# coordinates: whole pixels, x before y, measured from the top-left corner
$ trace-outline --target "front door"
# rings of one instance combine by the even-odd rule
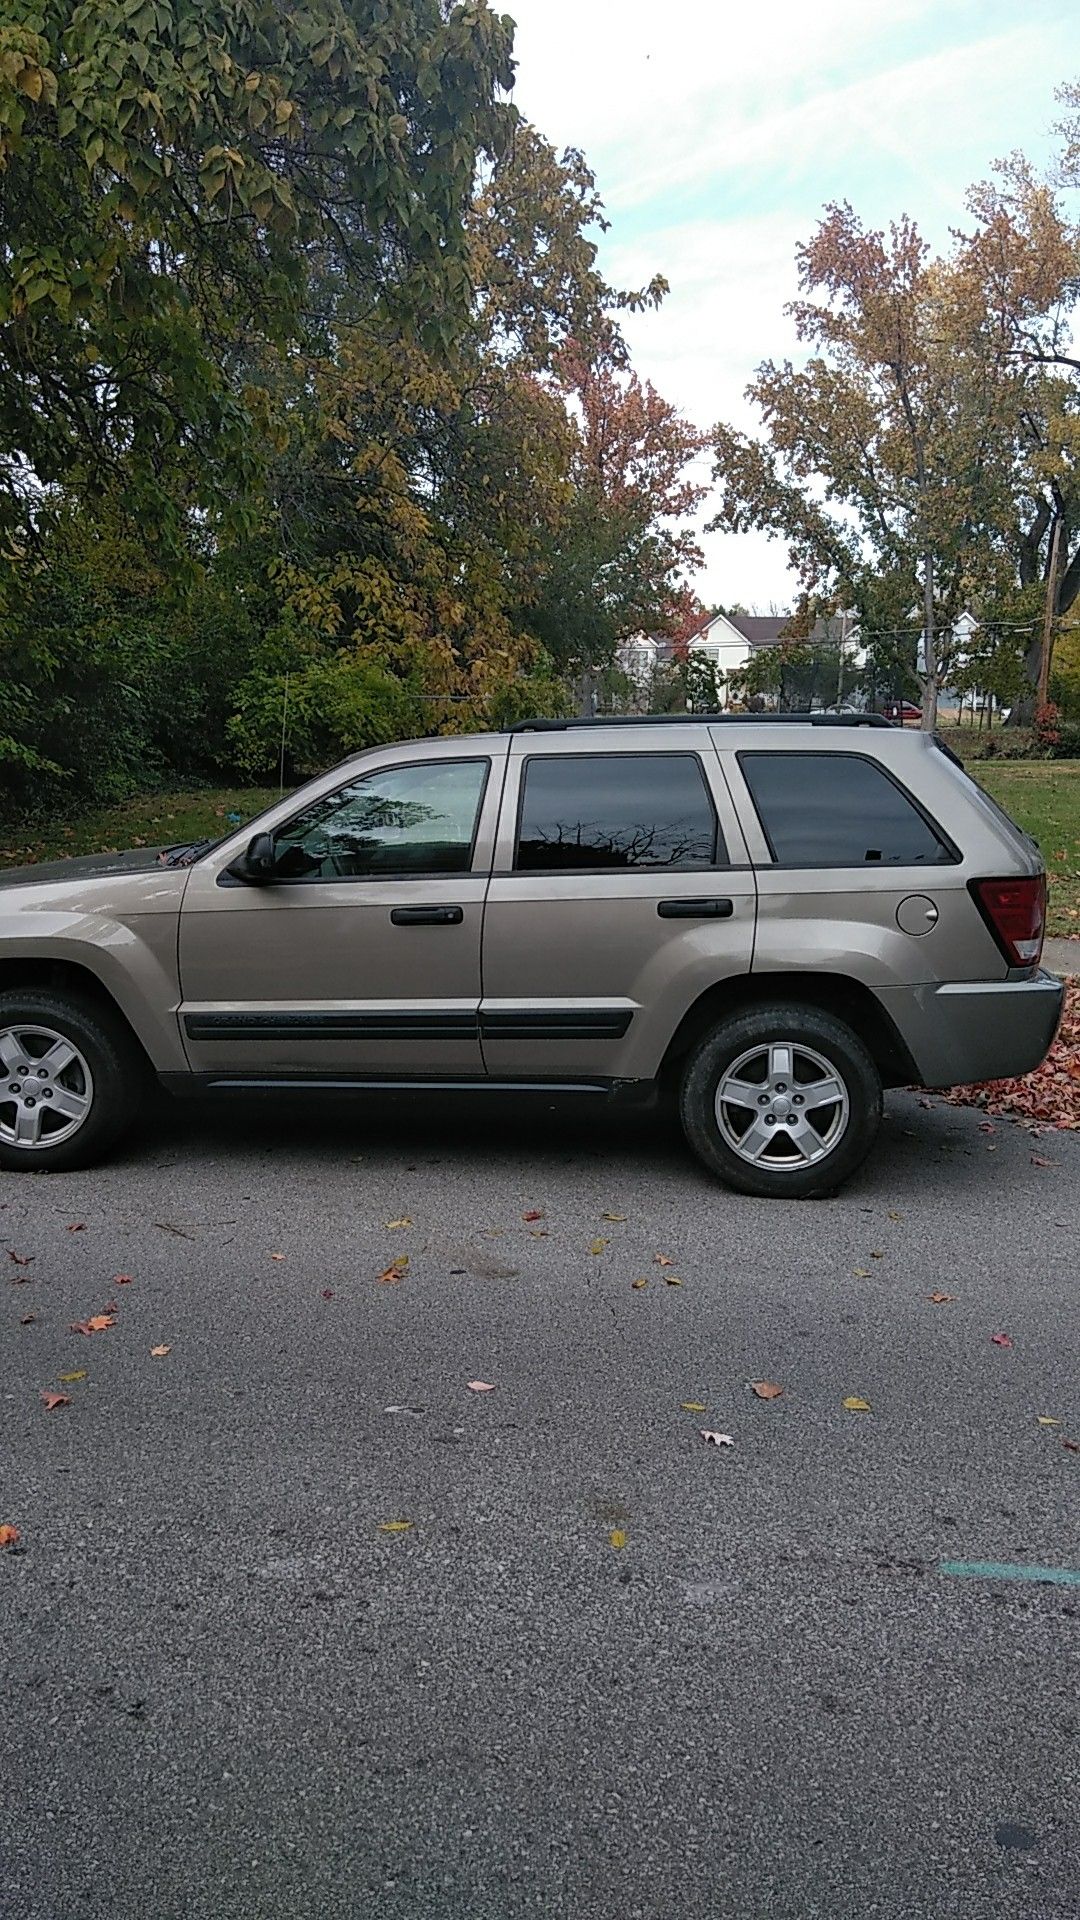
[[[493,1077],[570,1081],[652,1080],[680,1021],[699,997],[750,971],[757,899],[754,876],[717,755],[706,726],[672,726],[660,747],[657,728],[620,728],[617,748],[591,746],[588,729],[513,736],[484,929],[481,1031],[486,1066]]]
[[[480,1075],[483,1070],[477,1022],[480,987],[480,936],[504,756],[453,752],[453,743],[441,741],[423,749],[395,748],[375,770],[356,771],[338,787],[328,787],[273,829],[276,850],[288,875],[261,887],[237,882],[228,870],[235,844],[193,869],[185,896],[180,925],[181,1031],[193,1071],[221,1078],[405,1079]]]

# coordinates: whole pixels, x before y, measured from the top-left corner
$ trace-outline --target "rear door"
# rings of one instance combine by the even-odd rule
[[[707,727],[671,727],[662,746],[653,727],[513,735],[484,924],[481,1034],[486,1070],[496,1078],[573,1081],[653,1078],[678,1022],[701,991],[750,969],[754,931],[755,889],[753,872]]]

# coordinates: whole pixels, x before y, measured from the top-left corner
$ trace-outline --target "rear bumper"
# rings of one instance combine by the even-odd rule
[[[990,983],[978,982],[954,983],[879,990],[879,996],[911,1055],[920,1083],[932,1087],[962,1085],[1024,1074],[1036,1068],[1046,1056],[1056,1034],[1063,1007],[1064,991],[1062,981],[1042,971],[1031,978]]]

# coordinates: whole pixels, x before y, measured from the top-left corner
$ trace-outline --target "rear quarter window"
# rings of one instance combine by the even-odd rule
[[[877,763],[857,754],[800,752],[745,752],[737,758],[774,859],[780,865],[799,867],[934,866],[953,863],[958,855],[939,828],[898,782]]]

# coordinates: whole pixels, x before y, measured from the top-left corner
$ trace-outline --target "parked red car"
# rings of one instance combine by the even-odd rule
[[[883,710],[885,717],[892,721],[905,724],[909,722],[920,723],[922,719],[922,711],[920,707],[906,700],[892,702],[886,705]]]

